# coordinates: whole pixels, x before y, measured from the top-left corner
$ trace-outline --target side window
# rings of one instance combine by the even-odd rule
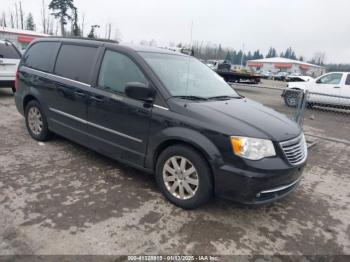
[[[342,78],[342,74],[340,73],[332,73],[334,74],[329,74],[320,78],[317,82],[317,83],[324,84],[336,84],[334,85],[340,84]]]
[[[46,72],[52,73],[56,56],[58,48],[59,48],[59,43],[57,42],[39,42],[30,47],[30,48],[26,53],[23,59],[23,61],[24,65],[28,67]]]
[[[92,72],[92,69],[95,64],[95,61],[97,52],[97,48],[93,47],[73,45],[64,44],[61,48],[58,55],[55,67],[55,74],[67,78],[77,81],[85,83],[90,83],[90,76]]]
[[[131,82],[135,82],[148,83],[145,77],[138,67],[131,59],[124,55],[117,52],[106,50],[101,67],[99,76],[98,85],[101,88],[107,89],[116,92],[120,93],[124,93],[126,83]]]
[[[349,85],[350,85],[350,74],[348,74],[346,79],[346,83],[344,84]]]
[[[9,43],[0,41],[0,58],[9,59],[19,59],[21,58],[20,55],[14,46]]]

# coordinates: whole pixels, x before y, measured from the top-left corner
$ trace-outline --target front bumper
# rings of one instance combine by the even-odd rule
[[[306,163],[304,163],[298,166],[275,170],[261,170],[255,169],[251,170],[239,169],[231,165],[225,165],[217,169],[215,173],[215,192],[218,197],[236,201],[245,204],[261,204],[271,202],[281,198],[293,191],[298,185],[302,175]]]

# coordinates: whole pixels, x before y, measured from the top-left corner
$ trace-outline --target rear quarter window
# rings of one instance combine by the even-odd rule
[[[0,43],[0,58],[9,59],[20,59],[20,55],[16,49],[15,47],[8,43]]]
[[[85,83],[89,83],[93,67],[96,63],[97,47],[84,46],[76,45],[63,44],[59,52],[56,63],[55,68],[55,74],[67,78],[77,81]]]
[[[31,46],[27,52],[26,52],[24,57],[23,60],[23,64],[28,67],[46,72],[52,73],[53,71],[55,60],[60,43],[56,42],[38,42]]]
[[[348,74],[346,79],[346,83],[344,84],[349,85],[350,85],[350,74]]]

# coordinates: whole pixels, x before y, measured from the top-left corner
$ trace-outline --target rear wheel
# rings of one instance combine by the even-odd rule
[[[39,141],[46,141],[50,136],[50,131],[49,131],[46,117],[40,105],[36,100],[31,100],[26,107],[25,112],[25,117],[27,129],[32,138]]]
[[[178,206],[187,209],[191,209],[196,208],[208,201],[212,195],[212,186],[210,170],[207,161],[196,151],[189,146],[181,145],[172,146],[164,150],[159,157],[156,166],[156,177],[157,183],[163,194],[169,201]]]

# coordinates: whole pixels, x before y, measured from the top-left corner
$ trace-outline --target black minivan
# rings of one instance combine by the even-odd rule
[[[236,93],[224,80],[208,67],[193,57],[168,50],[141,46],[128,46],[110,42],[84,39],[46,38],[32,42],[21,60],[17,74],[15,99],[17,108],[25,117],[28,130],[32,138],[41,141],[48,140],[51,131],[112,158],[155,175],[158,186],[169,201],[183,208],[195,208],[209,200],[214,195],[249,204],[265,203],[285,196],[297,186],[307,159],[307,147],[303,133],[297,124],[275,111]]]

